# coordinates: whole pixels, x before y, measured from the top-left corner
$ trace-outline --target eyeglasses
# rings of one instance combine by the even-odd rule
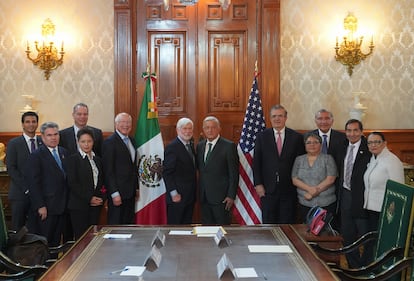
[[[383,143],[385,141],[379,140],[375,140],[377,141],[368,141],[367,144],[369,146],[375,145],[379,145]]]
[[[316,141],[308,141],[304,143],[307,145],[313,145],[320,144],[320,142]]]

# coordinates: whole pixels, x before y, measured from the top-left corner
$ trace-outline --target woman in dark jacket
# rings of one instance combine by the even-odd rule
[[[92,130],[85,128],[78,131],[77,136],[79,151],[71,156],[67,159],[67,177],[69,188],[69,196],[68,207],[76,240],[80,238],[89,226],[98,224],[102,207],[106,196],[105,188],[103,185],[102,163],[100,158],[94,154],[92,150],[94,141]]]

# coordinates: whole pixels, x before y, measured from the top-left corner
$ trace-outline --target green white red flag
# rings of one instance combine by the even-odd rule
[[[144,72],[141,77],[145,79],[145,90],[136,126],[135,139],[137,144],[140,197],[136,204],[136,214],[135,219],[137,224],[156,225],[166,224],[167,220],[166,209],[166,189],[165,184],[162,178],[162,164],[164,156],[164,147],[158,120],[158,113],[156,103],[155,83],[157,78],[155,73]]]

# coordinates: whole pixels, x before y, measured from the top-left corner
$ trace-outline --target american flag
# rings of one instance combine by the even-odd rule
[[[254,78],[250,95],[246,110],[243,126],[239,143],[237,148],[240,161],[239,168],[240,175],[239,178],[239,186],[235,201],[235,208],[233,208],[233,214],[237,222],[242,225],[250,225],[262,223],[262,218],[260,206],[260,200],[254,188],[253,173],[252,168],[256,135],[266,128],[260,96],[257,83],[257,71]]]

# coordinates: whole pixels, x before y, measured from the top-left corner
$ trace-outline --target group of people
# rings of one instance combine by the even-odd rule
[[[26,225],[30,232],[45,236],[48,240],[50,246],[58,246],[63,241],[79,239],[90,225],[98,224],[104,203],[108,198],[108,224],[129,224],[134,222],[134,215],[135,201],[139,194],[134,141],[129,135],[132,128],[132,117],[126,113],[119,113],[115,119],[116,132],[104,141],[102,131],[87,124],[89,114],[88,105],[79,102],[73,108],[72,114],[74,122],[73,126],[60,130],[58,124],[51,122],[45,122],[40,127],[40,136],[36,136],[39,118],[38,114],[30,111],[22,114],[21,119],[23,135],[10,140],[7,146],[6,160],[10,177],[9,198],[12,216],[11,228],[16,231]]]
[[[80,103],[73,107],[74,125],[61,131],[55,122],[46,122],[40,126],[41,136],[35,136],[39,118],[35,112],[26,112],[22,116],[23,135],[10,140],[7,147],[7,164],[11,181],[9,194],[12,210],[12,229],[17,230],[24,225],[28,225],[29,231],[46,236],[51,245],[57,245],[60,241],[62,233],[65,240],[78,239],[90,225],[98,224],[103,204],[107,200],[108,207],[107,224],[134,224],[135,204],[139,194],[136,147],[134,139],[129,136],[132,128],[132,117],[126,113],[120,113],[115,118],[115,132],[103,141],[102,131],[87,124],[89,111],[86,104]],[[282,105],[274,105],[270,111],[271,127],[258,134],[255,143],[253,163],[253,173],[255,189],[261,201],[262,220],[264,224],[297,223],[297,215],[302,223],[313,206],[323,207],[336,216],[334,224],[340,231],[346,246],[360,236],[377,228],[387,179],[404,182],[402,162],[389,151],[383,133],[373,132],[364,138],[362,122],[352,118],[345,123],[345,133],[332,129],[334,119],[332,113],[322,108],[315,115],[316,129],[303,135],[286,126],[287,111]],[[220,122],[215,116],[208,116],[203,120],[202,127],[204,138],[194,148],[193,133],[194,125],[192,119],[183,117],[176,124],[177,137],[164,148],[163,178],[166,185],[167,223],[172,224],[191,224],[198,189],[202,224],[231,224],[231,212],[238,188],[239,162],[236,145],[220,135],[221,129]],[[369,247],[362,254],[355,252],[347,255],[349,267],[356,267],[366,264],[372,255]]]

